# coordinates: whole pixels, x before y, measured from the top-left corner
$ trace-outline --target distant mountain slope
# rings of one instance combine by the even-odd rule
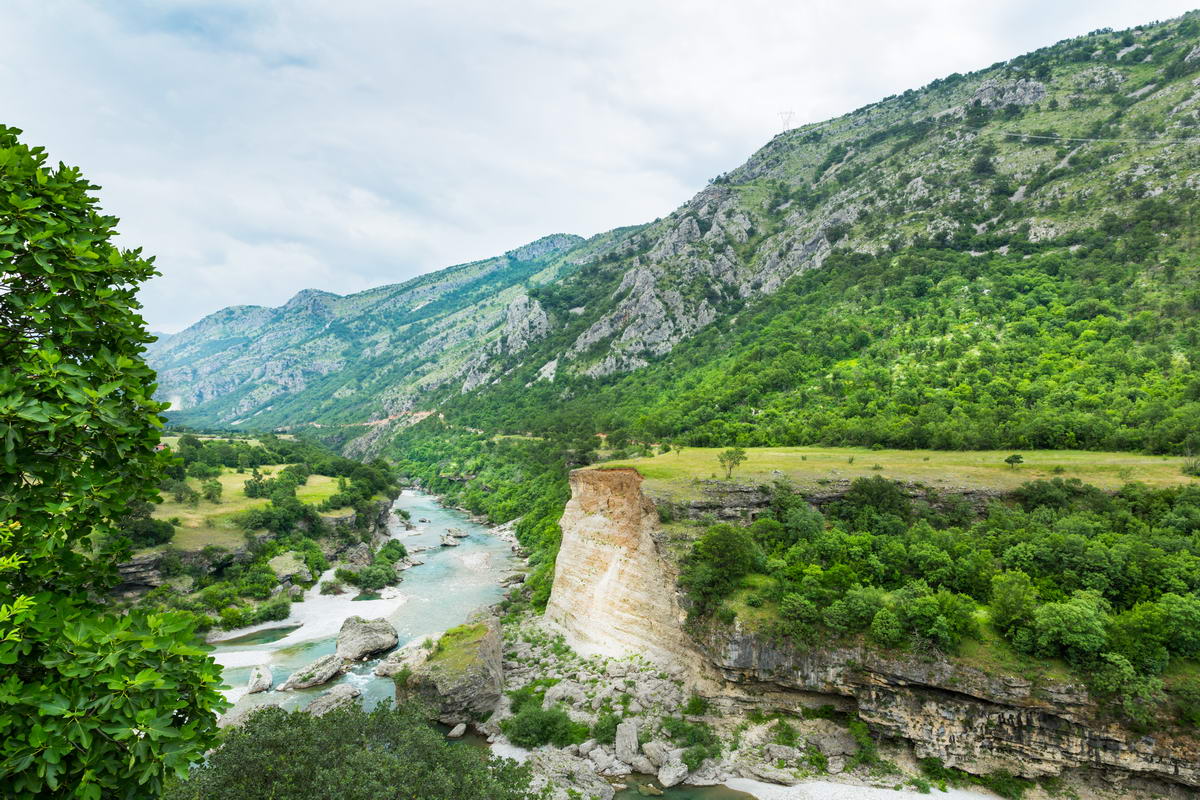
[[[1124,32],[1099,31],[966,75],[956,74],[824,123],[785,132],[670,215],[643,227],[612,232],[586,241],[562,238],[530,262],[504,258],[456,267],[406,283],[343,298],[304,292],[282,309],[227,308],[163,343],[149,355],[161,374],[163,396],[180,398],[182,421],[260,426],[379,419],[406,410],[465,405],[461,394],[520,394],[528,384],[553,383],[545,403],[573,398],[594,380],[605,382],[663,359],[704,329],[742,331],[739,316],[801,274],[823,266],[834,252],[882,261],[915,250],[941,249],[990,258],[1108,246],[1104,258],[1137,264],[1169,245],[1176,262],[1195,263],[1195,234],[1187,227],[1200,185],[1200,17],[1193,13],[1177,20]],[[1110,290],[1160,284],[1165,272],[1148,267]],[[1125,298],[1113,297],[1116,313],[1132,310]],[[1173,212],[1160,221],[1146,201]],[[957,303],[944,303],[935,313],[956,314]],[[658,390],[672,392],[670,372]],[[901,269],[894,279],[921,278]]]

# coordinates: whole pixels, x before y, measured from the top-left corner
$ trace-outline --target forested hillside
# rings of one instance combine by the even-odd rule
[[[1195,234],[1200,151],[1200,17],[1190,16],[1125,32],[1097,31],[968,75],[953,75],[826,122],[785,132],[661,221],[584,240],[551,236],[528,262],[512,254],[348,298],[308,292],[280,310],[229,309],[160,344],[150,357],[163,373],[161,395],[183,399],[177,420],[255,426],[381,421],[356,448],[377,452],[414,411],[441,411],[453,423],[506,433],[563,434],[622,432],[638,439],[712,445],[834,443],[950,448],[1071,447],[1187,452],[1198,447],[1197,311],[1200,307]],[[226,318],[251,318],[253,322],[232,332]],[[345,441],[364,432],[353,428],[330,436]]]

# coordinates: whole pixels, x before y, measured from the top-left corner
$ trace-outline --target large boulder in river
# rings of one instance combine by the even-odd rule
[[[280,691],[308,688],[326,683],[343,672],[343,659],[335,653],[323,656],[310,664],[297,670],[279,687]]]
[[[352,616],[344,621],[337,638],[336,656],[351,661],[358,661],[368,656],[394,648],[398,641],[398,635],[394,627],[386,620],[382,618],[368,620],[358,616]]]
[[[448,630],[438,638],[425,659],[405,674],[405,682],[397,681],[397,695],[415,695],[425,700],[434,708],[437,719],[446,724],[469,722],[492,711],[500,698],[502,681],[502,661],[500,625],[496,617],[487,617]]]
[[[253,668],[250,675],[247,687],[247,694],[252,694],[266,691],[270,689],[273,683],[272,674],[269,666],[265,665],[258,665]]]
[[[315,716],[321,716],[331,711],[348,705],[361,695],[361,690],[347,682],[335,686],[321,695],[304,710]]]

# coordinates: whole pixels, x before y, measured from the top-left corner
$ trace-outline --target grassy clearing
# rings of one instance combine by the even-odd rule
[[[1142,455],[1130,453],[1055,450],[995,451],[878,450],[855,448],[786,447],[782,448],[747,448],[747,461],[734,471],[734,482],[752,485],[769,483],[784,473],[800,488],[814,489],[827,482],[879,475],[895,480],[912,481],[947,490],[967,489],[1010,490],[1027,481],[1057,477],[1076,478],[1104,489],[1114,490],[1134,480],[1156,487],[1200,483],[1198,479],[1182,474],[1183,457]],[[677,501],[695,499],[702,495],[697,481],[725,477],[717,459],[720,448],[687,448],[655,456],[607,462],[602,467],[626,466],[636,468],[646,479],[646,489],[654,496]],[[1023,456],[1024,463],[1014,469],[1003,462],[1014,451]]]
[[[232,549],[244,543],[243,530],[235,523],[236,515],[251,509],[265,507],[269,501],[265,498],[248,498],[244,492],[244,485],[250,473],[239,473],[230,469],[224,469],[218,478],[223,488],[220,504],[201,498],[196,506],[175,502],[169,494],[163,494],[164,502],[156,506],[152,516],[159,519],[178,519],[175,536],[169,546],[189,551],[202,549],[206,546],[214,545]],[[304,486],[298,487],[296,494],[303,503],[318,504],[338,492],[337,478],[312,474]],[[263,475],[270,475],[280,470],[282,466],[259,468]],[[189,486],[199,491],[201,482],[195,479],[188,479]],[[142,551],[149,552],[164,547],[160,546]]]

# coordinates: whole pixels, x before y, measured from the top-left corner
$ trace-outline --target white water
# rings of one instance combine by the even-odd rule
[[[271,667],[274,685],[280,685],[293,671],[336,649],[336,634],[347,617],[386,618],[398,629],[399,644],[458,625],[475,609],[497,602],[503,594],[498,581],[517,566],[509,546],[459,511],[443,507],[432,495],[405,489],[393,506],[409,511],[416,529],[408,532],[396,517],[390,517],[389,534],[410,548],[427,545],[430,549],[412,556],[426,563],[404,571],[398,588],[383,591],[386,599],[355,600],[352,591],[342,595],[320,595],[318,584],[306,592],[304,602],[293,603],[289,619],[216,635],[214,658],[223,668],[226,696],[240,706],[279,702],[284,708],[300,708],[338,682],[352,683],[362,689],[368,707],[394,694],[392,680],[373,676],[374,660],[355,665],[350,672],[332,683],[306,690],[245,695],[244,690],[251,668],[262,663]],[[450,527],[468,532],[456,548],[439,547],[440,536]]]

